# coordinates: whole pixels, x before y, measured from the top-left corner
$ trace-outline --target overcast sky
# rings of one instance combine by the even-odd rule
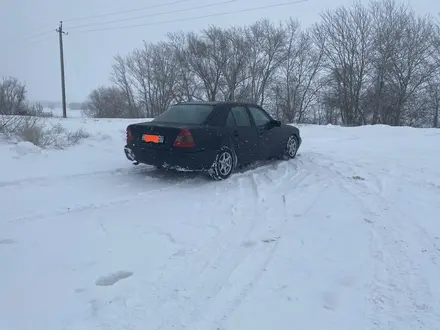
[[[312,0],[280,7],[199,19],[189,19],[194,17],[289,2],[289,0],[237,0],[223,3],[228,0],[207,0],[203,1],[187,0],[176,4],[176,0],[126,0],[122,1],[110,0],[1,0],[0,21],[0,76],[14,76],[27,84],[29,100],[60,100],[60,66],[58,36],[55,30],[61,20],[65,21],[64,28],[69,34],[64,38],[67,102],[83,101],[93,88],[109,83],[109,76],[114,56],[118,53],[125,54],[142,45],[142,40],[155,41],[163,39],[167,33],[179,30],[188,31],[196,31],[213,24],[224,27],[232,25],[248,25],[261,18],[267,18],[274,21],[287,19],[292,17],[301,21],[303,26],[307,26],[319,19],[319,14],[322,10],[342,5],[350,5],[352,0]],[[420,14],[440,12],[440,0],[405,0]],[[165,23],[126,29],[86,32],[80,31],[175,20],[189,18],[187,21]],[[176,13],[162,13],[221,2],[224,4]],[[80,18],[131,10],[130,12],[92,19],[76,20]],[[110,24],[91,25],[87,27],[78,28],[77,26],[121,19],[128,20]],[[132,10],[159,4],[159,8],[139,10]],[[130,20],[132,17],[147,16],[151,17]]]

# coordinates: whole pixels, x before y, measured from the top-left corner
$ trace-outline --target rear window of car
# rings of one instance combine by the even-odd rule
[[[199,105],[193,104],[183,104],[177,105],[170,106],[167,110],[153,120],[155,121],[167,123],[195,124],[202,124],[208,117],[213,110],[214,107],[211,105],[207,105],[203,104]]]

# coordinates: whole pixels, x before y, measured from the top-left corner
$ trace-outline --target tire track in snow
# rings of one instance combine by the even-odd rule
[[[140,192],[135,195],[131,195],[121,198],[117,198],[107,201],[99,203],[91,203],[75,205],[68,207],[63,208],[58,210],[46,213],[41,213],[29,214],[13,218],[5,221],[5,223],[10,223],[39,220],[61,216],[68,214],[84,212],[85,211],[97,210],[118,205],[125,205],[133,203],[146,198],[144,197],[152,194],[150,193],[157,192],[162,192],[174,189],[194,180],[189,179],[172,185],[167,187],[161,187]]]
[[[234,212],[234,222],[211,223],[217,230],[216,236],[198,249],[185,254],[175,255],[170,258],[152,279],[144,284],[144,294],[140,296],[136,292],[128,305],[109,306],[105,307],[104,303],[95,320],[98,321],[100,314],[105,315],[107,308],[121,316],[130,313],[136,318],[153,320],[156,329],[184,328],[188,324],[198,321],[200,317],[210,310],[211,303],[226,286],[230,277],[243,263],[248,257],[253,255],[256,244],[251,239],[267,231],[263,225],[270,224],[264,212],[267,205],[254,198],[256,207],[251,210],[246,209],[249,192],[248,188],[252,183],[263,186],[257,187],[262,196],[277,193],[280,202],[284,205],[284,195],[278,192],[293,188],[309,177],[309,173],[303,170],[297,171],[303,164],[298,165],[291,162],[279,166],[278,174],[283,170],[281,177],[291,179],[283,181],[278,180],[280,189],[275,189],[276,187],[266,174],[264,168],[257,169],[252,173],[238,174],[234,180],[211,184],[220,196],[225,196],[225,187],[237,191],[235,184],[239,185],[240,197],[232,199],[238,203]],[[246,283],[241,290],[243,297],[237,296],[226,306],[231,310],[235,310],[246,296],[254,289],[252,284]],[[271,252],[274,247],[272,243],[262,260],[267,260],[264,264],[269,264],[275,251]],[[215,199],[211,202],[218,209],[224,210],[232,200],[222,204]],[[252,274],[255,279],[259,279],[263,275],[262,265]],[[145,295],[152,297],[151,304],[145,305]],[[255,211],[254,217],[244,214],[250,211]],[[132,203],[132,199],[120,202]],[[278,222],[285,223],[284,219],[278,219]],[[205,202],[203,207],[210,207]],[[272,228],[275,233],[277,228]],[[273,174],[277,174],[275,169]]]
[[[152,305],[148,310],[147,318],[157,320],[154,328],[158,329],[183,328],[187,325],[198,321],[201,316],[208,310],[211,302],[223,290],[231,275],[240,267],[244,260],[252,254],[257,243],[252,238],[258,228],[265,228],[260,226],[267,220],[263,213],[256,212],[257,218],[247,214],[250,210],[244,206],[249,206],[249,185],[253,183],[252,173],[235,175],[235,180],[214,185],[221,196],[226,186],[240,193],[239,197],[232,199],[238,203],[234,212],[235,221],[227,222],[222,226],[218,223],[214,225],[220,229],[215,237],[199,249],[191,252],[182,257],[173,257],[166,263],[150,285],[149,294],[154,297]],[[297,176],[298,184],[308,176]],[[290,165],[285,167],[284,171],[290,171],[295,167]],[[255,205],[262,205],[254,195]],[[238,185],[239,189],[231,187]],[[140,300],[139,307],[143,304]],[[283,201],[282,196],[279,201]]]
[[[125,305],[112,306],[110,310],[122,316],[128,312],[135,318],[151,320],[151,329],[192,328],[197,324],[207,322],[210,328],[215,320],[220,327],[255,288],[275,255],[280,241],[283,235],[293,234],[297,221],[287,221],[286,196],[290,194],[295,195],[302,182],[311,177],[310,168],[314,165],[300,162],[298,166],[291,163],[285,165],[284,172],[289,178],[275,190],[263,172],[255,176],[243,174],[233,180],[215,185],[218,195],[224,195],[225,186],[240,192],[239,196],[232,199],[238,204],[233,214],[236,221],[211,224],[219,228],[216,236],[200,248],[184,255],[174,256],[168,261],[151,281],[142,285],[145,290],[142,296],[136,295],[129,304],[130,308]],[[312,193],[302,192],[297,198],[305,198],[304,214],[311,210],[326,187],[313,179],[305,187],[312,187]],[[241,274],[245,262],[253,260],[257,253],[258,262],[249,274],[250,279],[241,284],[234,293],[229,291],[228,284],[234,274]],[[253,182],[260,186],[260,192],[267,196],[272,195],[276,198],[259,203],[254,195],[255,207],[249,210],[248,206],[249,190]],[[262,237],[268,238],[268,224],[271,228],[270,233],[281,237],[273,243],[260,243]],[[278,204],[282,205],[281,212],[270,212],[272,217],[268,218],[263,211],[275,211]],[[144,296],[153,297],[145,306]],[[293,226],[287,234],[285,226]],[[216,205],[216,209],[222,209],[222,205]],[[251,211],[251,216],[245,213]],[[205,317],[213,313],[212,317]],[[238,189],[233,186],[238,184]],[[292,169],[297,170],[293,174]],[[108,314],[104,309],[103,313]]]
[[[171,314],[166,312],[169,302],[182,297],[185,293],[185,284],[193,281],[212,264],[209,253],[217,249],[216,244],[220,244],[233,233],[233,223],[225,221],[226,227],[208,220],[206,226],[215,230],[214,236],[201,246],[192,245],[189,249],[180,249],[166,259],[161,267],[152,270],[153,274],[148,274],[148,279],[144,280],[140,288],[135,288],[131,293],[125,292],[129,296],[128,303],[121,304],[116,299],[111,306],[105,301],[98,298],[94,300],[99,307],[99,312],[95,312],[92,322],[96,324],[96,328],[100,328],[109,323],[101,320],[107,319],[109,314],[115,315],[116,327],[122,329],[131,328],[133,318],[141,320],[149,319],[152,329],[160,329],[160,321],[169,319]],[[228,201],[219,203],[215,198],[198,206],[210,209],[215,208],[223,209],[230,206]],[[193,224],[186,221],[180,223],[196,227],[200,226],[199,219],[193,218]],[[160,228],[160,224],[156,224],[155,231],[167,236],[172,234]],[[223,193],[224,181],[216,185],[219,192]],[[127,318],[127,313],[133,317]],[[195,267],[188,268],[189,264]],[[197,209],[193,211],[197,213]]]
[[[279,237],[273,244],[265,243],[264,244],[269,246],[266,251],[263,260],[257,270],[246,284],[242,286],[238,293],[231,298],[226,304],[226,308],[222,309],[222,316],[216,319],[207,321],[211,324],[214,323],[216,329],[222,329],[224,324],[233,313],[237,310],[244,300],[248,297],[259,282],[270,263],[272,261],[279,246],[279,241],[283,238]],[[207,328],[207,324],[203,326],[196,326],[201,329]]]
[[[326,190],[329,186],[318,181],[314,181],[305,186],[306,192],[301,191],[300,195],[296,196],[297,190],[292,188],[290,184],[294,181],[290,180],[281,185],[282,190],[278,192],[275,188],[269,191],[268,195],[277,196],[282,207],[279,213],[275,212],[270,212],[273,217],[269,227],[273,234],[270,239],[264,241],[260,250],[253,249],[252,254],[247,256],[247,260],[253,262],[257,261],[258,266],[250,276],[246,275],[246,279],[241,287],[237,288],[236,293],[231,295],[226,292],[224,294],[226,298],[223,303],[219,301],[220,306],[212,306],[208,312],[210,311],[217,316],[200,321],[195,328],[202,329],[210,328],[223,329],[225,324],[228,320],[254,290],[265,273],[269,270],[269,266],[275,256],[280,244],[283,242],[284,237],[294,237],[297,226],[300,219],[297,215],[288,213],[287,196],[295,195],[295,204],[301,204],[304,208],[300,216],[305,216],[319,201],[320,197]],[[308,169],[312,164],[299,162],[300,170],[291,178],[295,177],[297,186],[302,182],[311,177],[312,172],[302,172],[301,166],[307,166]],[[206,315],[206,309],[201,315]]]
[[[146,168],[144,167],[136,169],[132,167],[125,167],[109,170],[97,171],[82,173],[63,175],[57,175],[52,177],[48,177],[42,176],[20,179],[7,181],[0,181],[0,188],[4,187],[13,186],[20,186],[26,184],[33,184],[46,185],[50,183],[68,180],[74,180],[80,178],[95,177],[99,177],[103,178],[111,176],[120,175],[129,175],[142,173],[153,172],[155,168]]]
[[[277,189],[271,189],[262,183],[270,184],[264,172],[259,176],[252,172],[248,177],[239,179],[241,188],[246,181],[252,189],[257,187],[258,191],[257,199],[261,197],[261,202],[254,209],[255,218],[246,233],[240,235],[241,239],[231,239],[226,242],[224,252],[217,254],[215,259],[217,265],[216,269],[205,268],[207,275],[197,278],[197,286],[192,285],[187,297],[194,297],[182,302],[168,314],[175,315],[173,320],[168,319],[166,323],[162,325],[164,329],[186,325],[191,328],[199,322],[208,322],[210,328],[214,319],[205,320],[201,317],[219,309],[224,310],[224,315],[217,318],[217,322],[220,326],[227,318],[228,314],[236,310],[243,300],[250,294],[271,261],[278,247],[278,241],[284,233],[284,228],[289,224],[285,217],[285,194],[279,194],[279,200],[283,206],[283,215],[275,220],[267,217],[269,213],[274,214],[276,218],[276,212],[271,212],[271,201],[266,202],[265,196],[273,195]],[[266,243],[256,243],[256,239],[249,239],[253,237],[258,237],[263,233],[267,233],[269,229],[280,236],[275,243],[266,251],[261,264],[251,277],[251,281],[246,282],[236,295],[231,298],[222,299],[217,296],[223,293],[231,277],[243,264],[249,258],[254,255],[258,246]],[[300,175],[297,173],[291,176],[298,180],[294,181],[298,184],[308,178],[309,174]],[[210,305],[216,302],[222,304],[226,303],[226,307],[215,308]],[[236,245],[239,241],[248,243],[245,249]],[[319,194],[312,199],[310,207],[317,201]],[[286,171],[291,170],[297,166],[287,166]],[[290,190],[290,185],[281,187]],[[205,294],[207,286],[209,294]],[[217,268],[223,271],[218,273]],[[212,279],[215,279],[213,288]],[[246,192],[246,188],[241,190]],[[219,259],[221,263],[218,266]],[[182,309],[183,305],[187,307]]]
[[[250,217],[245,217],[243,213],[243,208],[238,205],[238,211],[235,215],[237,219],[234,225],[230,225],[227,229],[221,232],[214,241],[203,249],[201,257],[199,253],[193,256],[200,261],[204,261],[202,269],[199,267],[193,268],[194,263],[187,259],[182,261],[184,265],[188,264],[192,265],[190,271],[180,270],[184,273],[188,273],[178,286],[180,286],[179,294],[175,296],[171,304],[167,303],[159,305],[153,315],[158,313],[165,308],[167,312],[162,318],[163,322],[157,329],[183,328],[187,325],[197,321],[209,304],[223,288],[230,275],[239,267],[242,262],[252,251],[252,246],[241,246],[243,243],[254,244],[254,242],[249,241],[248,237],[261,220]],[[240,190],[243,194],[238,198],[239,204],[246,199],[248,193],[240,183]],[[173,274],[168,271],[165,275],[173,277]],[[238,182],[243,183],[243,178],[239,178]],[[161,289],[159,294],[164,294]],[[165,280],[166,284],[171,280]]]
[[[410,324],[412,328],[431,329],[440,323],[439,311],[434,311],[432,307],[433,297],[428,283],[420,267],[419,260],[425,259],[424,247],[427,240],[431,239],[416,221],[400,210],[399,205],[392,205],[384,194],[383,185],[379,194],[366,194],[375,201],[369,205],[364,204],[367,209],[376,208],[372,213],[374,220],[371,224],[373,253],[381,263],[381,267],[376,263],[375,280],[370,284],[374,294],[370,298],[374,304],[370,316],[378,330],[386,326],[381,323],[384,318],[392,316],[392,321],[388,321],[386,327],[389,328],[400,329]],[[411,247],[409,242],[418,244],[423,243],[417,248]],[[394,178],[396,185],[402,179]],[[356,190],[352,195],[357,195]],[[388,176],[387,181],[391,180]]]
[[[422,329],[434,329],[440,322],[439,311],[435,311],[428,304],[433,301],[431,291],[416,260],[423,257],[419,250],[419,255],[415,260],[409,256],[410,248],[405,236],[414,234],[413,228],[418,226],[415,221],[391,204],[385,195],[384,186],[381,180],[370,172],[372,184],[365,182],[348,184],[347,172],[357,173],[353,165],[347,162],[335,162],[330,166],[322,166],[328,170],[341,177],[340,187],[354,198],[364,210],[373,219],[368,219],[371,233],[371,255],[376,260],[373,279],[370,284],[370,295],[367,299],[369,303],[367,314],[375,329],[393,329],[398,330],[408,327]],[[424,242],[420,238],[417,242]],[[385,180],[390,181],[389,176]],[[370,203],[365,202],[370,199]],[[414,241],[413,236],[410,241]],[[401,225],[405,224],[407,228]]]
[[[392,323],[394,329],[401,329],[410,324],[412,328],[425,329],[434,329],[440,322],[440,311],[435,311],[432,306],[434,299],[428,282],[425,276],[433,272],[428,269],[420,269],[420,261],[424,260],[426,265],[432,264],[436,269],[433,273],[439,273],[440,269],[436,264],[435,260],[429,260],[424,248],[428,238],[412,218],[403,213],[400,209],[392,207],[384,196],[376,196],[375,202],[384,212],[377,216],[375,222],[371,224],[376,254],[382,265],[377,269],[375,281],[371,284],[374,295],[370,298],[374,303],[370,314],[378,330],[386,326],[380,322],[386,316],[392,315],[392,320],[387,322],[387,327]],[[434,280],[435,286],[438,281]]]
[[[401,219],[390,213],[390,217],[396,224],[392,226],[385,226],[377,224],[372,224],[373,240],[373,254],[380,263],[376,265],[375,278],[371,285],[372,294],[369,299],[371,303],[369,315],[377,329],[383,329],[386,325],[386,329],[401,329],[409,325],[413,328],[426,329],[431,329],[439,323],[438,312],[434,313],[430,304],[433,300],[429,286],[425,279],[421,270],[415,261],[407,253],[410,248],[407,240],[401,238],[407,234],[397,224]],[[383,319],[388,319],[385,325]]]

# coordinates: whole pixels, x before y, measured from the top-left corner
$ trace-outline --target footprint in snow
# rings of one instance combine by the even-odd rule
[[[185,249],[181,249],[179,250],[173,254],[173,256],[178,257],[185,256],[187,254],[187,250]]]
[[[242,243],[241,246],[246,247],[251,247],[255,245],[257,243],[253,241],[246,241]]]
[[[328,310],[332,310],[332,311],[336,310],[338,303],[338,299],[335,293],[327,291],[327,292],[324,293],[323,298],[323,303],[324,301],[323,307]]]
[[[115,284],[117,282],[123,279],[125,279],[133,275],[133,273],[131,272],[123,271],[119,271],[108,275],[99,277],[94,283],[98,286],[111,286]]]
[[[272,243],[277,241],[280,237],[279,236],[277,237],[267,239],[263,239],[262,242],[265,243]]]
[[[17,243],[16,242],[15,240],[11,239],[0,239],[0,244],[8,245],[13,244]]]

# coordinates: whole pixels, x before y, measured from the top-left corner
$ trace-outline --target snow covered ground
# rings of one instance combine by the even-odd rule
[[[354,128],[302,126],[303,145],[296,160],[266,163],[235,174],[225,181],[215,182],[200,174],[161,172],[146,166],[133,166],[123,155],[125,127],[134,120],[95,120],[72,116],[66,120],[53,118],[71,130],[83,127],[92,135],[79,145],[63,151],[42,150],[26,143],[14,145],[0,142],[0,330],[183,329],[215,330],[219,329],[244,330],[440,329],[440,130],[393,128],[382,126]]]
[[[87,117],[84,113],[84,111],[82,110],[70,110],[68,107],[66,110],[67,117],[70,118]],[[44,108],[43,111],[43,112],[47,113],[51,113],[53,117],[61,117],[63,116],[63,112],[62,108],[56,108],[52,109],[48,108]]]

